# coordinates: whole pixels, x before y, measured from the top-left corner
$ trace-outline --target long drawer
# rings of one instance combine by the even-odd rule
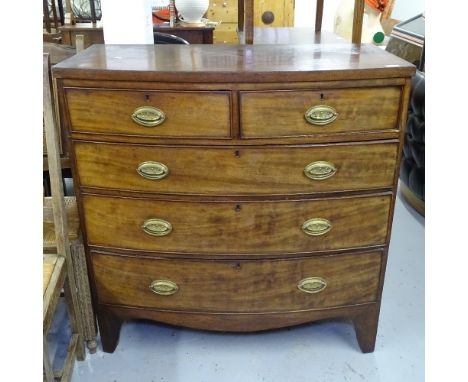
[[[88,89],[84,88],[66,88],[65,91],[71,127],[71,131],[118,135],[200,138],[204,137],[221,138],[229,138],[231,134],[230,92],[214,92],[192,91],[144,91]]]
[[[333,256],[323,256],[310,258],[281,260],[233,261],[173,260],[130,257],[92,253],[92,262],[99,303],[113,304],[171,310],[234,312],[276,312],[324,308],[376,301],[382,260],[380,252]]]
[[[245,254],[300,253],[386,244],[388,222],[391,200],[391,195],[296,201],[251,201],[247,202],[205,201],[177,201],[140,199],[85,195],[83,197],[84,214],[88,241],[90,245],[141,250],[146,251],[219,254]]]
[[[397,121],[400,104],[401,88],[396,86],[380,88],[338,89],[326,89],[314,91],[274,91],[240,92],[241,135],[246,138],[262,138],[307,136],[323,134],[350,133],[394,129],[398,128]]]
[[[75,142],[75,152],[81,186],[174,194],[238,195],[243,194],[288,194],[311,193],[370,189],[392,187],[394,176],[397,152],[397,143],[295,147],[248,147],[215,148],[211,147],[178,147],[88,143],[84,142]]]

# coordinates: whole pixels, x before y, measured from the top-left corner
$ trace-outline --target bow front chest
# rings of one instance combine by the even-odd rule
[[[354,324],[359,345],[365,353],[374,349],[393,213],[410,82],[415,67],[375,46],[344,44],[316,45],[160,46],[96,45],[53,67],[62,125],[67,129],[93,296],[104,351],[113,352],[117,345],[121,323],[128,319],[149,319],[180,326],[221,331],[258,331],[295,325],[327,318],[350,318]]]

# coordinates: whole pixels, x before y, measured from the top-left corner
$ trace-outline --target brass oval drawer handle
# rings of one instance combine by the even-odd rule
[[[318,161],[308,164],[304,169],[304,175],[313,180],[324,180],[334,176],[337,170],[333,163],[325,161]]]
[[[149,286],[150,290],[156,294],[161,295],[166,295],[164,296],[176,294],[175,293],[179,290],[179,288],[177,284],[169,280],[155,280]]]
[[[298,289],[306,293],[311,293],[309,294],[317,293],[322,291],[327,287],[327,283],[326,280],[320,277],[309,277],[300,281],[297,285]]]
[[[326,219],[320,218],[312,218],[303,223],[302,227],[302,231],[307,234],[313,236],[318,236],[323,235],[330,231],[332,229],[332,225],[331,222]]]
[[[315,125],[320,125],[318,126],[326,125],[332,122],[337,119],[338,115],[337,111],[333,107],[326,105],[317,105],[308,109],[305,113],[305,118],[308,123]]]
[[[135,109],[131,117],[138,124],[142,126],[149,127],[153,127],[159,125],[163,123],[165,119],[165,113],[161,110],[157,108],[150,106],[139,107]]]
[[[153,219],[149,219],[144,222],[141,227],[144,232],[150,235],[155,236],[164,236],[169,234],[172,230],[172,225],[168,222],[164,220],[155,218]]]
[[[153,180],[157,180],[165,178],[169,173],[169,168],[162,163],[153,161],[146,161],[139,164],[137,168],[137,173],[141,176],[147,179]]]

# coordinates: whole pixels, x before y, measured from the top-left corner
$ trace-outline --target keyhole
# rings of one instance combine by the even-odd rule
[[[239,204],[238,203],[235,207],[235,211],[237,212],[241,211],[241,205]]]
[[[148,102],[150,101],[150,97],[147,93],[145,96],[145,101]]]
[[[320,94],[320,99],[323,100],[325,99],[325,97],[323,93]]]
[[[241,151],[237,150],[235,152],[235,157],[240,158],[240,152]]]

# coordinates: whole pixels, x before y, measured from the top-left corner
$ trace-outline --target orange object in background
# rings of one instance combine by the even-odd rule
[[[160,11],[153,12],[152,18],[153,22],[153,24],[160,24],[169,21],[170,14],[169,10],[158,10]]]
[[[370,6],[377,11],[382,13],[387,5],[388,1],[386,0],[365,0],[366,3]]]
[[[170,13],[169,9],[165,10],[161,10],[153,11],[152,20],[153,20],[153,24],[159,24],[170,21]],[[175,15],[177,15],[177,11],[175,8]]]

